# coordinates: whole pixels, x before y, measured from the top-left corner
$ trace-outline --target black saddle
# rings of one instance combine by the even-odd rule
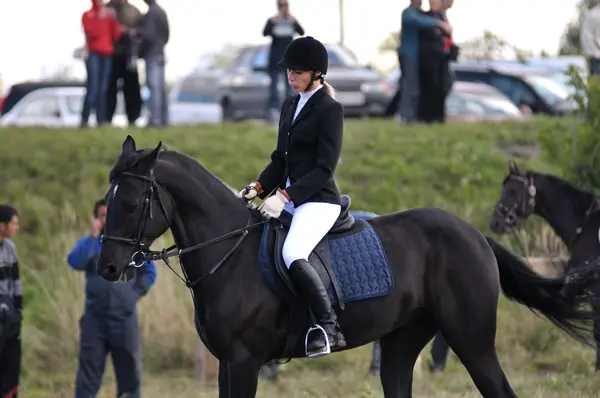
[[[347,195],[341,195],[341,211],[338,218],[328,233],[317,245],[310,255],[308,259],[322,279],[326,287],[331,284],[338,303],[341,309],[345,308],[342,292],[338,282],[332,270],[331,261],[331,256],[329,244],[330,239],[357,232],[357,229],[364,227],[363,223],[356,223],[354,218],[350,212],[351,198]],[[284,211],[278,219],[270,219],[270,225],[269,234],[267,238],[267,249],[274,254],[274,263],[278,273],[294,295],[297,295],[287,267],[283,261],[282,250],[292,219],[292,215]]]

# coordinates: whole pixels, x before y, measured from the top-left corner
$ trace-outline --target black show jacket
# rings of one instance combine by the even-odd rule
[[[325,87],[322,87],[314,93],[301,110],[296,119],[292,122],[300,96],[290,97],[286,99],[283,105],[280,119],[277,146],[271,155],[271,161],[258,178],[263,190],[259,197],[262,199],[277,187],[285,190],[296,207],[307,202],[320,202],[340,204],[340,193],[333,176],[342,150],[344,116],[342,105],[326,93]],[[290,185],[286,190],[286,180],[289,176]]]

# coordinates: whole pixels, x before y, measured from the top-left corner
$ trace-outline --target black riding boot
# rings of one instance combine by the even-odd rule
[[[342,348],[346,346],[346,341],[337,322],[337,316],[333,310],[326,290],[318,274],[312,265],[308,261],[300,259],[295,261],[291,264],[290,273],[297,291],[300,296],[305,300],[316,318],[317,322],[327,333],[331,350],[335,347]],[[327,345],[322,334],[318,334],[318,337],[308,342],[307,346],[308,352],[313,352],[321,350]]]

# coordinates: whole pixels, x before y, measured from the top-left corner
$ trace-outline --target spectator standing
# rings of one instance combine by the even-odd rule
[[[142,19],[142,14],[136,7],[130,4],[128,0],[110,0],[107,6],[115,11],[118,22],[123,28],[124,33],[119,40],[115,41],[115,48],[111,66],[107,95],[107,120],[111,123],[115,112],[117,103],[117,96],[119,88],[119,81],[121,81],[121,88],[124,97],[126,114],[130,126],[134,126],[141,114],[142,106],[141,90],[137,65],[138,51],[136,33],[140,26]]]
[[[92,0],[92,8],[82,14],[82,24],[85,36],[87,50],[86,69],[87,73],[86,88],[86,93],[82,110],[80,126],[83,128],[87,127],[91,109],[95,110],[97,125],[104,125],[107,121],[107,93],[112,57],[114,50],[113,42],[121,37],[121,29],[116,18],[114,11],[105,7],[102,0]]]
[[[86,286],[85,310],[80,322],[80,341],[79,360],[75,390],[75,398],[95,397],[100,388],[105,368],[106,356],[111,352],[118,388],[117,397],[139,398],[141,394],[141,342],[137,314],[137,302],[140,297],[144,296],[155,282],[156,270],[154,262],[148,262],[136,270],[136,277],[125,283],[110,283],[97,274],[97,262],[101,249],[101,237],[106,221],[107,205],[103,199],[95,203],[89,234],[79,239],[68,256],[67,262],[75,270],[85,272]]]
[[[416,121],[419,103],[420,92],[419,81],[419,31],[422,29],[432,29],[438,27],[451,34],[452,27],[449,24],[433,17],[425,14],[421,11],[422,0],[410,0],[410,4],[402,13],[402,25],[400,33],[400,45],[398,49],[398,56],[400,65],[401,73],[400,83],[401,95],[397,116],[405,123],[412,123]]]
[[[19,231],[19,215],[14,207],[7,205],[0,205],[0,397],[7,398],[17,398],[18,396],[21,367],[21,358],[22,292],[17,251],[15,243],[10,239]]]
[[[424,29],[419,32],[419,77],[421,94],[419,100],[419,120],[428,123],[445,123],[445,99],[448,91],[449,79],[449,69],[447,40],[450,36],[437,27],[433,29]],[[430,0],[430,10],[426,14],[444,23],[442,13],[442,0]]]
[[[164,49],[169,40],[170,32],[168,19],[164,9],[157,4],[156,0],[144,0],[148,5],[148,10],[143,19],[139,34],[140,38],[140,56],[145,60],[146,76],[146,83],[150,93],[148,107],[150,111],[149,126],[168,126],[168,112],[167,87],[165,73],[165,56]]]
[[[286,0],[278,0],[277,5],[278,11],[276,15],[268,19],[263,31],[263,36],[272,36],[272,41],[269,49],[268,66],[268,72],[270,79],[269,98],[267,104],[267,119],[272,122],[278,120],[277,114],[280,106],[279,95],[277,87],[279,81],[282,80],[286,91],[286,96],[292,96],[292,90],[288,83],[286,70],[278,67],[277,62],[282,59],[287,46],[293,41],[295,34],[303,36],[305,32],[303,28],[289,10],[289,2]]]
[[[459,48],[454,41],[452,35],[448,35],[445,39],[445,51],[447,54],[447,64],[448,78],[446,87],[445,98],[450,94],[454,81],[455,80],[453,71],[450,66],[450,62],[454,62],[458,60],[459,52]],[[447,11],[453,6],[454,0],[442,0],[442,6],[441,19],[446,22],[450,23],[447,15]]]
[[[580,43],[583,50],[588,59],[589,71],[589,75],[600,75],[600,4],[587,11],[583,16],[580,27]]]

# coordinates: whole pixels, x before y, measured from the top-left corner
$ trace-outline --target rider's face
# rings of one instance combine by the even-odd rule
[[[298,93],[303,92],[308,87],[311,82],[311,72],[307,71],[303,71],[293,70],[288,69],[287,72],[288,82],[293,92]]]

